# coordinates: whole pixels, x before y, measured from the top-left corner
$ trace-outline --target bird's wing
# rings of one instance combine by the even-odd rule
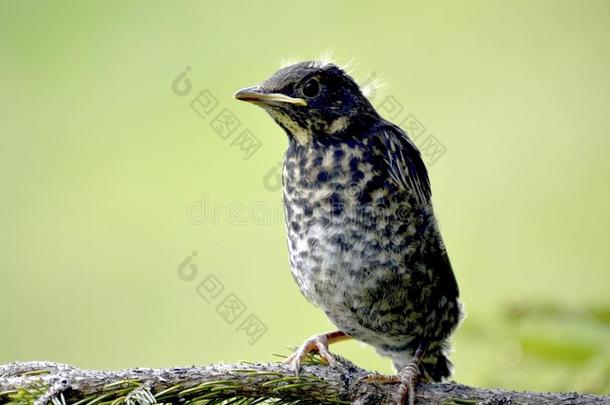
[[[397,186],[411,191],[420,203],[427,204],[430,202],[431,192],[430,184],[426,167],[417,148],[404,131],[395,125],[389,123],[382,126],[379,130],[381,137],[385,149],[383,158],[387,166],[389,176]]]
[[[419,151],[404,131],[390,123],[386,123],[377,130],[384,147],[382,153],[387,172],[391,179],[399,188],[410,192],[422,206],[431,209],[431,191],[428,173]],[[428,247],[432,249],[428,265],[435,269],[440,281],[439,290],[446,296],[452,298],[458,297],[459,292],[446,249],[438,230],[430,235]]]

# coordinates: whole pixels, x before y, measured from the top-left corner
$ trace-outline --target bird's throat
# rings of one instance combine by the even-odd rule
[[[308,144],[313,140],[313,136],[310,130],[302,125],[287,114],[280,110],[277,110],[270,113],[274,119],[281,127],[287,131],[288,135],[294,139],[294,141],[303,146]]]

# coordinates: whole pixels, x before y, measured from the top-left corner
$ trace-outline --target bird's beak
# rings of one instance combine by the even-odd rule
[[[266,93],[257,86],[242,89],[233,95],[238,100],[250,102],[256,104],[279,105],[289,104],[301,106],[307,106],[307,102],[303,99],[299,98],[295,98],[279,93]]]

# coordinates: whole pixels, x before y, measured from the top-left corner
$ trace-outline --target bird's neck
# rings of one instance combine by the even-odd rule
[[[336,146],[342,143],[353,143],[363,139],[369,134],[373,133],[382,121],[377,117],[360,116],[356,121],[351,117],[343,116],[337,118],[326,125],[318,127],[301,128],[301,127],[284,128],[288,135],[290,148],[299,153],[316,150],[318,148],[326,148]]]

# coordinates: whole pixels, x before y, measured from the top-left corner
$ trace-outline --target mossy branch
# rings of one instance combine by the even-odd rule
[[[287,367],[278,363],[259,364],[251,363],[226,364],[158,369],[138,368],[115,371],[83,370],[68,365],[49,362],[15,362],[0,366],[0,404],[106,405],[167,403],[188,405],[273,403],[278,404],[339,404],[346,403],[369,404],[390,404],[396,389],[395,385],[368,384],[358,380],[368,373],[342,358],[338,358],[342,365],[341,370],[319,364],[306,364],[298,377]],[[418,384],[416,400],[421,404],[610,404],[610,397],[575,393],[550,393],[514,392],[495,389],[480,389],[453,383]]]

